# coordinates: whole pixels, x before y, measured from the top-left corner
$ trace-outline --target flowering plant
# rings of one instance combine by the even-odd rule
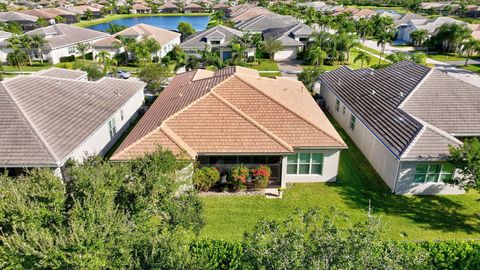
[[[245,187],[244,185],[246,182],[250,172],[248,168],[242,164],[243,165],[237,165],[233,167],[232,168],[229,175],[229,181],[233,184],[235,189],[239,190]]]
[[[265,165],[260,165],[255,168],[251,170],[251,172],[255,182],[255,186],[258,188],[266,188],[268,185],[271,175],[271,170],[269,166]]]

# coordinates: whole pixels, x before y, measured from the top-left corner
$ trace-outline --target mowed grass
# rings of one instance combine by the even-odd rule
[[[385,239],[408,240],[471,239],[480,239],[480,223],[479,219],[480,207],[480,194],[472,191],[464,195],[436,196],[407,196],[393,195],[385,185],[359,150],[336,123],[335,125],[342,137],[349,146],[348,150],[342,151],[338,179],[335,183],[296,184],[285,191],[283,199],[267,199],[263,196],[202,196],[206,226],[203,230],[201,236],[210,238],[234,240],[242,237],[244,231],[251,230],[260,219],[284,220],[296,209],[307,209],[315,206],[326,214],[334,212],[343,213],[349,217],[349,222],[360,222],[365,220],[370,205],[372,213],[378,216],[383,220],[386,230],[384,235]]]
[[[360,49],[354,48],[350,51],[350,58],[348,62],[342,65],[324,65],[323,68],[326,71],[330,71],[338,68],[344,65],[348,66],[352,69],[358,69],[362,68],[362,66],[361,61],[354,62],[355,57],[357,56],[360,51]],[[369,68],[375,66],[379,64],[379,58],[374,56],[374,55],[369,54],[371,60],[369,64],[368,63],[364,61],[363,68]],[[388,64],[388,62],[384,60],[384,59],[386,55],[385,54],[380,62],[381,66],[382,65]]]
[[[450,53],[429,53],[427,56],[428,58],[439,61],[458,61],[465,60],[465,57]]]
[[[258,64],[247,63],[247,67],[250,68],[260,71],[279,71],[279,69],[278,65],[274,60],[266,59],[257,59],[257,62]]]
[[[480,73],[480,64],[470,64],[466,66],[462,65],[458,67],[465,69],[478,73]]]

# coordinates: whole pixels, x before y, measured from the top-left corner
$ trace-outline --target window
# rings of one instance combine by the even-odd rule
[[[414,178],[414,182],[420,183],[431,182],[442,182],[453,179],[454,170],[455,170],[453,166],[449,164],[417,164]]]
[[[345,115],[346,111],[346,107],[344,106],[343,105],[342,114]]]
[[[304,175],[309,174],[314,174],[321,175],[323,168],[323,153],[298,153],[287,157],[287,174],[300,174]]]
[[[121,109],[120,114],[121,121],[125,120],[124,119],[124,114],[123,109]]]
[[[355,129],[356,117],[352,114],[350,118],[350,129],[353,130]]]
[[[336,99],[335,107],[335,111],[338,112],[339,112],[340,103],[338,99]]]
[[[110,136],[110,138],[113,138],[115,135],[117,131],[116,130],[115,118],[112,118],[108,123],[109,132]]]
[[[71,54],[75,54],[76,52],[76,47],[75,46],[72,46],[68,47],[68,53]]]
[[[215,45],[220,45],[220,41],[218,40],[212,40],[211,39],[210,44]]]

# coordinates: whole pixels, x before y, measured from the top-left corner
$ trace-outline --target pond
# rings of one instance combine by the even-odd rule
[[[105,32],[109,28],[109,24],[116,24],[123,25],[129,27],[141,23],[147,24],[165,29],[172,30],[176,30],[179,22],[186,22],[191,24],[196,31],[201,31],[206,29],[210,16],[148,16],[144,17],[123,18],[87,27],[90,29]]]

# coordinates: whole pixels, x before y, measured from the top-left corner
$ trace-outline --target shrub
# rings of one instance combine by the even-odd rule
[[[60,59],[59,59],[61,63],[67,62],[71,62],[75,61],[75,55],[69,55],[71,56],[60,57]]]
[[[208,191],[220,178],[220,174],[219,172],[216,168],[212,167],[202,167],[204,168],[197,169],[194,174],[193,177],[192,181],[194,185],[198,190],[203,191]]]
[[[265,165],[260,165],[255,168],[251,170],[252,175],[254,179],[255,187],[261,189],[266,188],[268,185],[271,175],[271,170],[269,166]]]
[[[237,165],[233,167],[232,168],[229,175],[229,182],[233,185],[233,189],[235,190],[239,190],[245,188],[245,184],[249,175],[249,170],[246,166],[242,165]]]
[[[200,239],[192,242],[190,246],[190,253],[195,257],[195,261],[197,261],[203,265],[207,269],[241,269],[241,257],[243,252],[243,248],[240,242],[227,241],[221,240],[204,239]]]

